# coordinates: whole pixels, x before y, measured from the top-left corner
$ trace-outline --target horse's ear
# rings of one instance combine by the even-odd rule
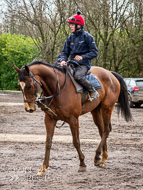
[[[14,67],[17,72],[18,74],[20,70],[15,64]]]
[[[29,68],[26,64],[25,66],[25,70],[27,73],[28,75],[30,71],[29,72]]]

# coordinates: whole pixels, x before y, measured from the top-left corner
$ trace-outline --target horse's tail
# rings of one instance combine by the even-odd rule
[[[124,116],[124,117],[127,122],[132,120],[132,116],[129,104],[128,97],[128,92],[125,82],[122,77],[122,76],[117,73],[112,71],[111,73],[117,78],[120,84],[120,94],[118,100],[117,106],[118,114],[119,114],[121,110],[121,115]]]

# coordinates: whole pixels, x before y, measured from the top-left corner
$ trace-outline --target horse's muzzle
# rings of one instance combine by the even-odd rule
[[[32,113],[36,110],[30,109],[25,111],[28,111],[26,112]]]
[[[31,104],[25,103],[25,111],[30,113],[34,113],[32,112],[36,111],[36,105],[35,104]]]

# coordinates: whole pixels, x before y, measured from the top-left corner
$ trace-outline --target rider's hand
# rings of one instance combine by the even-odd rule
[[[64,61],[62,61],[60,65],[63,66],[65,65],[66,67],[67,65],[68,64]]]
[[[82,56],[76,55],[74,59],[78,61],[83,59]]]

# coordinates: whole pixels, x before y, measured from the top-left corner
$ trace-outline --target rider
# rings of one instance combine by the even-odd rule
[[[81,16],[81,12],[79,11],[78,10],[77,14],[69,18],[67,22],[70,24],[70,28],[72,33],[67,39],[64,45],[61,56],[61,66],[66,65],[68,64],[66,62],[70,54],[70,59],[73,60],[75,60],[80,66],[75,65],[75,69],[74,76],[75,80],[80,84],[86,89],[90,92],[91,101],[92,100],[93,100],[100,96],[99,95],[92,85],[85,77],[86,74],[91,67],[91,60],[96,57],[97,57],[98,53],[98,51],[94,40],[92,36],[87,32],[83,30],[83,27],[85,24],[84,18]]]

